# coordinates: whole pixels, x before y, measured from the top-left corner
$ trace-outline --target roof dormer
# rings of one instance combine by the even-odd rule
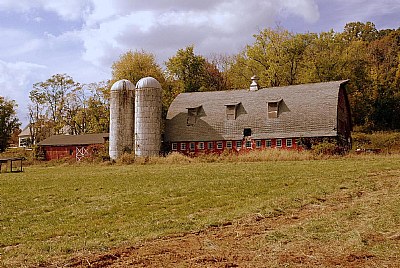
[[[238,103],[231,103],[225,104],[226,110],[226,119],[229,120],[235,120],[237,117],[237,113],[238,107],[239,107],[241,103],[240,102]]]
[[[282,101],[282,99],[278,99],[276,100],[271,100],[267,102],[268,108],[268,118],[278,118],[279,112],[279,108],[280,104]]]
[[[202,106],[198,106],[196,107],[190,107],[186,108],[187,110],[187,126],[192,126],[196,123],[197,119],[200,115],[202,108]]]

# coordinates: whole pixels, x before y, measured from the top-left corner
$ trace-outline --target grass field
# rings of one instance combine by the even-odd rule
[[[168,235],[200,230],[256,214],[266,218],[272,218],[291,214],[307,206],[324,206],[335,205],[341,207],[328,215],[311,218],[300,227],[287,226],[275,229],[262,240],[271,247],[290,239],[300,242],[317,241],[328,246],[334,244],[340,245],[341,250],[362,250],[389,264],[399,264],[400,236],[400,155],[386,156],[370,156],[348,157],[320,160],[214,163],[111,165],[92,164],[47,166],[30,166],[22,173],[0,173],[0,265],[4,267],[48,265],[52,263],[61,263],[76,256],[109,251],[113,248],[126,246]],[[374,237],[383,238],[377,242],[371,243]]]

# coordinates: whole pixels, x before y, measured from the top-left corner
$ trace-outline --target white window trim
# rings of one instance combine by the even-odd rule
[[[286,147],[290,148],[291,147],[293,146],[293,142],[291,138],[290,139],[286,139]]]
[[[267,145],[264,145],[268,148],[271,148],[272,146],[272,140],[271,139],[267,139],[265,143]]]
[[[236,141],[236,149],[241,149],[242,147],[242,141]]]
[[[195,144],[195,142],[190,142],[189,147],[190,151],[194,151],[196,147]]]
[[[262,146],[262,141],[260,140],[256,140],[256,148],[261,148]]]
[[[172,143],[171,146],[173,151],[176,151],[178,148],[177,143]]]
[[[221,141],[217,142],[217,148],[218,150],[222,150],[223,148],[223,143],[224,142]]]
[[[276,147],[282,147],[282,139],[276,139]],[[278,140],[280,143],[280,145],[278,145]]]
[[[252,147],[252,142],[253,141],[249,140],[245,142],[245,146],[247,149],[251,149]]]
[[[232,149],[233,148],[232,143],[232,141],[227,141],[226,144],[226,148],[228,149]]]
[[[207,148],[208,150],[212,150],[214,147],[214,146],[213,142],[208,142],[207,144]]]
[[[204,150],[204,142],[199,142],[198,145],[198,149],[200,150]]]
[[[180,144],[180,148],[182,151],[186,150],[186,142],[185,144],[184,142]]]

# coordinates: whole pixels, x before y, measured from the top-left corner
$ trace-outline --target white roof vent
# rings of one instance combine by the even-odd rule
[[[251,77],[252,82],[250,86],[250,91],[257,91],[259,88],[258,82],[259,78],[260,77],[258,77],[255,75]]]

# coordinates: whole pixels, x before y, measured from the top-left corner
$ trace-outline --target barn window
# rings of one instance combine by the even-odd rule
[[[229,149],[232,149],[232,141],[227,141],[226,143],[226,147]]]
[[[208,142],[208,149],[211,150],[213,149],[213,142]]]
[[[282,147],[282,139],[277,139],[276,142],[276,146],[278,147]]]
[[[204,150],[204,142],[199,142],[198,145],[199,150]]]
[[[269,101],[268,104],[268,118],[278,118],[279,112],[279,105],[282,100],[281,98],[280,100],[274,101]]]
[[[239,149],[242,147],[242,142],[240,141],[236,141],[236,148]]]
[[[252,144],[251,140],[247,140],[245,144],[246,146],[246,148],[252,148]]]
[[[240,104],[241,103],[233,103],[231,104],[226,104],[226,119],[229,120],[235,120],[237,116],[237,110]]]
[[[200,113],[202,106],[197,106],[199,107],[193,107],[185,108],[188,110],[187,125],[188,126],[192,126],[196,123],[197,119],[200,114]]]
[[[73,155],[73,149],[70,149],[69,151],[69,155]]]
[[[179,149],[183,150],[181,151],[186,150],[186,143],[181,143],[181,147],[180,145],[181,148]]]
[[[194,151],[195,149],[195,142],[190,142],[190,151]]]
[[[177,143],[172,143],[172,150],[177,150]]]
[[[286,147],[292,147],[292,139],[286,139]]]
[[[267,139],[266,142],[266,147],[271,147],[272,145],[272,143],[270,139]]]
[[[223,148],[223,143],[224,142],[221,141],[217,142],[217,148],[218,150],[222,150]]]
[[[246,137],[248,137],[252,135],[252,133],[251,128],[245,128],[243,132],[243,136]]]
[[[261,144],[261,140],[256,140],[256,148],[261,148],[262,142]]]

